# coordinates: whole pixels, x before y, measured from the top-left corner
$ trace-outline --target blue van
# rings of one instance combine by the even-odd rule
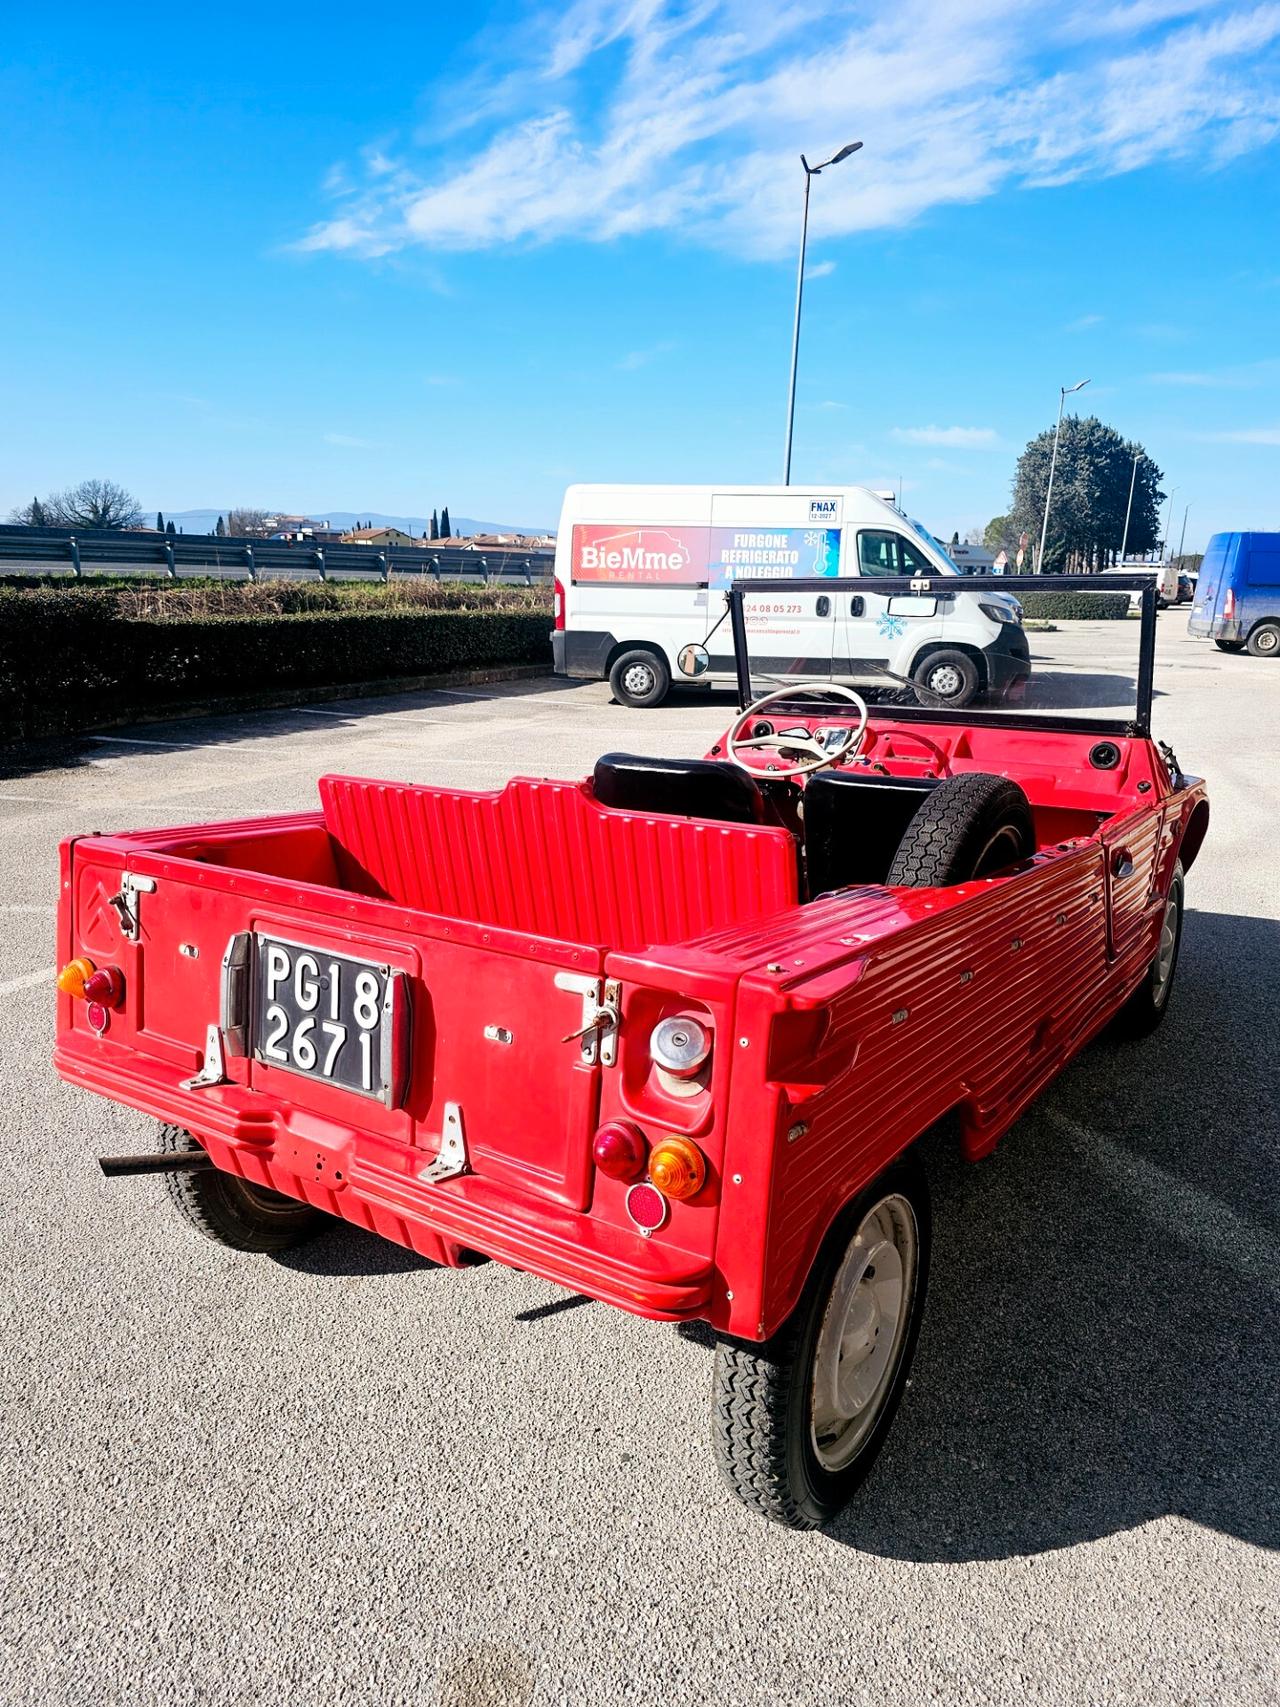
[[[1280,533],[1243,532],[1214,534],[1203,557],[1188,630],[1192,636],[1213,638],[1218,648],[1230,652],[1246,651],[1257,657],[1280,657]]]

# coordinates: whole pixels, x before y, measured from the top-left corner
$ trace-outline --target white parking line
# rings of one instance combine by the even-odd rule
[[[136,745],[180,749],[187,749],[199,744],[191,742],[179,742],[148,738],[114,737],[96,734],[89,736],[90,740],[100,743]]]
[[[55,976],[55,969],[51,967],[37,972],[31,973],[0,983],[0,997],[33,988],[51,982]]]

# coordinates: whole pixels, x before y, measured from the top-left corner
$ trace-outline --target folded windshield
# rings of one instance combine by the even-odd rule
[[[735,671],[744,703],[791,682],[837,682],[855,687],[870,705],[889,705],[905,715],[1025,719],[1144,733],[1149,725],[1155,610],[1149,580],[1117,576],[1031,577],[973,576],[862,577],[737,582],[729,595]]]

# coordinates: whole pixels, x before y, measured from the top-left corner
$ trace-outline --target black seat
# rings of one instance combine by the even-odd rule
[[[927,793],[937,785],[938,778],[893,776],[871,771],[826,769],[812,774],[804,791],[804,832],[809,897],[854,884],[884,884],[901,838]]]
[[[594,769],[594,797],[606,807],[755,825],[764,821],[764,801],[759,785],[736,765],[711,760],[659,758],[612,752],[599,758]]]

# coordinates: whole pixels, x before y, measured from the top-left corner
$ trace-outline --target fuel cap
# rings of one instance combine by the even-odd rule
[[[650,1040],[651,1057],[660,1068],[677,1078],[690,1077],[698,1072],[710,1055],[711,1041],[707,1029],[695,1019],[685,1016],[663,1019],[653,1030]]]

